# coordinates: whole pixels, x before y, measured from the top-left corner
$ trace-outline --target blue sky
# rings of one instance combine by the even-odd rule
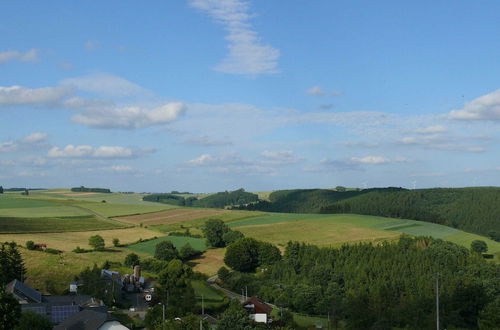
[[[361,187],[386,186],[418,187],[500,185],[500,4],[497,0],[471,1],[306,1],[180,0],[139,2],[135,1],[51,2],[16,1],[4,4],[0,13],[0,185],[11,187],[66,187],[78,185],[109,187],[118,191],[178,191],[208,192],[243,188],[253,190],[346,186]]]

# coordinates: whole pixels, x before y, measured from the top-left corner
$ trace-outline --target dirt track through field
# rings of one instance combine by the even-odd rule
[[[174,209],[172,210],[167,210],[158,212],[139,215],[130,216],[115,218],[115,220],[135,224],[153,225],[168,224],[176,223],[193,220],[209,216],[213,216],[228,212],[224,210],[191,209]]]

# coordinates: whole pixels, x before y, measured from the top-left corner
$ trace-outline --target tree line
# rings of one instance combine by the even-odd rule
[[[500,265],[486,261],[478,254],[452,243],[428,238],[404,238],[397,243],[387,243],[377,246],[367,243],[337,248],[321,248],[296,242],[289,242],[282,258],[254,273],[249,273],[220,269],[219,275],[225,286],[237,292],[246,287],[251,295],[255,294],[264,300],[300,313],[329,316],[335,327],[342,326],[348,329],[389,329],[394,328],[417,329],[429,329],[435,326],[435,293],[436,280],[439,280],[441,328],[493,329],[500,324]]]
[[[87,192],[104,193],[111,193],[111,190],[106,188],[90,188],[82,186],[78,187],[75,187],[71,188],[71,191],[74,192]]]
[[[333,203],[320,209],[320,213],[350,213],[418,220],[436,223],[487,236],[500,241],[500,188],[486,187],[484,188],[443,188],[397,191],[376,191]]]
[[[144,201],[156,202],[180,206],[213,208],[225,208],[226,206],[245,205],[249,203],[253,203],[258,201],[258,195],[247,192],[243,189],[239,189],[234,191],[228,192],[228,191],[216,193],[200,199],[194,196],[190,196],[186,198],[172,193],[165,193],[151,194],[143,197]]]

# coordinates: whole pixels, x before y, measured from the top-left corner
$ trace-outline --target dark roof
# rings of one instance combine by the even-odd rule
[[[97,330],[101,326],[107,321],[115,320],[107,314],[98,310],[86,309],[82,311],[71,316],[58,325],[53,328],[55,330]]]
[[[255,296],[253,296],[243,303],[244,308],[253,310],[255,314],[260,313],[264,313],[269,314],[272,312],[273,308],[267,304],[263,302]]]
[[[71,295],[57,296],[45,295],[47,296],[43,296],[43,302],[46,303],[53,305],[77,305],[81,306],[90,305],[97,302],[89,295]]]
[[[14,295],[18,300],[25,300],[28,302],[33,302],[38,303],[42,302],[42,295],[39,291],[35,290],[21,282],[15,279],[5,286],[5,290],[10,293]]]

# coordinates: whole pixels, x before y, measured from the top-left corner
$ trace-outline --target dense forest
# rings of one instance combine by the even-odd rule
[[[339,249],[325,248],[293,242],[288,244],[281,260],[254,273],[229,272],[223,267],[219,272],[223,285],[237,292],[246,286],[250,295],[256,294],[262,299],[297,312],[319,315],[328,315],[335,325],[341,324],[349,329],[389,329],[393,328],[428,329],[435,327],[436,312],[435,297],[436,278],[439,277],[439,288],[441,328],[472,328],[493,329],[500,321],[498,311],[500,307],[500,265],[486,261],[479,255],[452,243],[428,238],[403,238],[397,243],[388,243],[381,245],[361,244],[353,246],[344,246]]]
[[[486,187],[482,188],[462,188],[458,189],[444,188],[397,191],[375,191],[348,199],[335,202],[328,206],[321,209],[321,213],[350,213],[402,218],[432,222],[487,236],[492,236],[500,231],[500,188]]]
[[[142,197],[144,201],[158,202],[168,204],[180,206],[200,207],[211,208],[223,208],[227,206],[244,205],[250,203],[258,202],[258,195],[247,192],[243,189],[239,189],[234,191],[228,192],[228,191],[216,193],[200,199],[193,196],[185,197],[170,193],[153,194]]]
[[[257,203],[235,207],[235,209],[256,210],[271,212],[300,213],[319,213],[321,209],[335,202],[365,194],[374,191],[402,191],[402,188],[376,188],[360,190],[346,190],[312,189],[281,190],[273,192],[269,195],[269,201],[260,201]]]
[[[89,188],[82,186],[78,187],[71,188],[72,193],[73,192],[88,192],[105,193],[111,193],[111,190],[106,188]]]

